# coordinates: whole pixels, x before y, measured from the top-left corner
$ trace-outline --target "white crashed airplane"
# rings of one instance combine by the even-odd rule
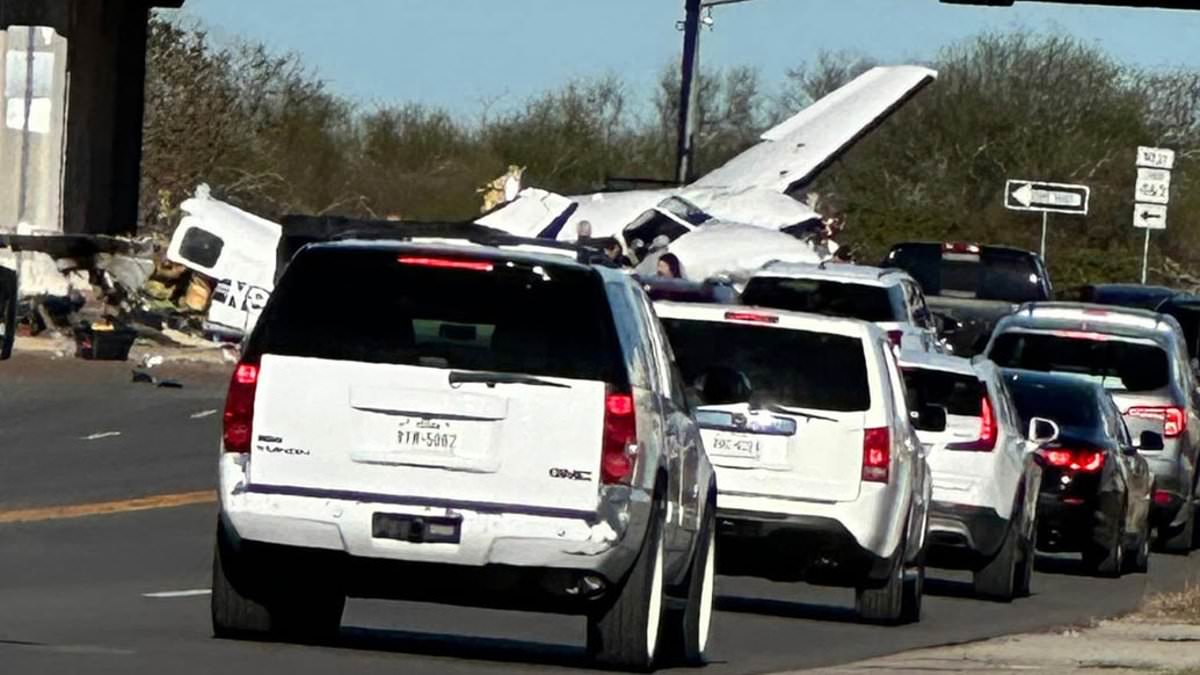
[[[688,186],[680,188],[603,193],[566,197],[534,188],[523,190],[515,200],[475,221],[520,236],[575,240],[580,222],[588,221],[593,237],[618,237],[628,250],[637,252],[664,234],[678,256],[685,249],[691,260],[683,260],[686,275],[695,278],[718,271],[725,263],[709,258],[715,255],[728,260],[730,243],[737,242],[743,252],[772,249],[781,255],[811,262],[816,254],[808,244],[779,234],[799,234],[820,221],[818,213],[797,198],[820,173],[937,77],[936,71],[916,66],[876,67],[762,134],[759,143]],[[736,223],[774,231],[761,233],[741,227],[731,229]],[[693,240],[711,240],[711,246]]]

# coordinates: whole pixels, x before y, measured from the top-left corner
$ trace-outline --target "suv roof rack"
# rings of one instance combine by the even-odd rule
[[[617,267],[616,263],[598,249],[569,242],[518,236],[490,227],[471,222],[441,221],[387,221],[330,216],[308,216],[290,215],[283,218],[284,236],[301,238],[306,243],[353,240],[408,241],[419,239],[440,239],[461,240],[478,245],[496,247],[527,246],[573,253],[577,261],[582,264]]]

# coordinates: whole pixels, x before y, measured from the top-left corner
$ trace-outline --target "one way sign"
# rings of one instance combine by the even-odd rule
[[[1089,186],[1018,180],[1008,180],[1006,187],[1005,207],[1012,210],[1060,213],[1079,215],[1087,215],[1090,193]]]
[[[1134,223],[1135,228],[1145,229],[1162,230],[1167,229],[1167,206],[1163,205],[1139,203],[1135,204]]]

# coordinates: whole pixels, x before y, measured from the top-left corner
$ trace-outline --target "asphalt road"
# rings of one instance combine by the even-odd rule
[[[208,622],[208,589],[215,508],[212,503],[75,518],[49,507],[210,490],[214,485],[213,464],[225,377],[201,370],[166,371],[183,389],[167,389],[129,382],[129,366],[22,358],[0,364],[0,669],[4,673],[236,674],[542,672],[585,669],[582,618],[351,600],[338,643],[325,647],[235,642],[212,639]],[[850,591],[721,577],[712,662],[705,673],[760,673],[836,664],[913,648],[1075,623],[1134,609],[1146,591],[1178,588],[1200,576],[1195,554],[1190,558],[1155,556],[1149,573],[1110,581],[1079,576],[1072,560],[1044,559],[1034,581],[1035,596],[1006,605],[971,600],[966,576],[933,572],[922,623],[893,629],[857,624]],[[5,514],[41,508],[47,520],[5,523]]]

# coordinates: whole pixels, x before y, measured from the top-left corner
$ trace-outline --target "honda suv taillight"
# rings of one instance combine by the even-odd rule
[[[1163,422],[1163,437],[1168,438],[1175,438],[1183,434],[1187,427],[1187,414],[1183,408],[1175,406],[1140,406],[1130,408],[1125,414],[1141,419],[1157,420]]]
[[[634,401],[632,394],[610,392],[605,396],[604,409],[604,423],[601,466],[601,479],[604,484],[628,484],[631,480],[635,469],[637,440],[636,419]]]
[[[946,448],[950,450],[957,450],[987,452],[993,451],[995,446],[998,433],[996,418],[989,398],[985,394],[981,400],[981,411],[979,436],[975,440],[964,442],[948,443]]]
[[[890,469],[890,452],[891,448],[890,429],[884,428],[864,429],[862,472],[861,476],[863,481],[887,483],[889,479]]]
[[[224,448],[225,452],[247,453],[251,450],[253,435],[252,428],[256,390],[259,374],[259,365],[251,363],[240,363],[235,370],[231,379],[228,391],[223,418],[223,434]]]

